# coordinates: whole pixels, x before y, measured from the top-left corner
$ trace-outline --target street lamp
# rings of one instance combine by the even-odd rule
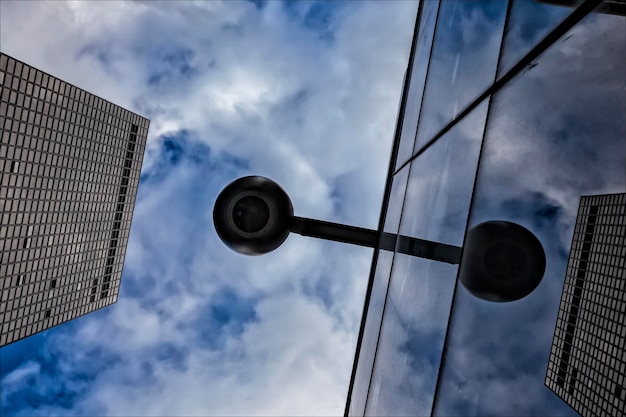
[[[248,255],[260,255],[275,250],[285,241],[290,232],[324,239],[393,251],[414,256],[452,264],[460,264],[460,281],[470,293],[481,299],[499,302],[518,300],[531,293],[539,284],[544,274],[546,260],[542,245],[532,232],[517,224],[505,221],[490,221],[479,224],[468,231],[464,248],[426,240],[368,229],[295,216],[290,198],[278,184],[267,178],[259,176],[250,176],[237,179],[225,187],[216,200],[213,213],[214,224],[218,235],[225,244],[236,252]]]

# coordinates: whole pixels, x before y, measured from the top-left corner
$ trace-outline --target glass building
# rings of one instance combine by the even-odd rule
[[[606,195],[581,197],[571,248],[546,378],[545,384],[583,416],[623,414],[626,395],[626,329],[625,322],[626,302],[626,194]]]
[[[116,302],[118,293],[149,124],[146,119],[4,54],[0,54],[0,292],[0,347]]]
[[[405,79],[378,230],[462,247],[468,229],[490,219],[518,223],[538,236],[546,253],[546,272],[540,285],[528,297],[509,303],[494,303],[473,297],[458,281],[459,266],[432,261],[378,248],[374,254],[345,412],[349,415],[575,415],[574,411],[544,384],[568,261],[581,196],[626,192],[626,11],[621,1],[479,1],[420,1]],[[586,395],[613,395],[614,416],[626,409],[623,393],[609,387],[607,393]],[[611,265],[611,279],[624,288],[624,263]],[[613,318],[617,333],[624,335],[624,309]],[[626,218],[619,217],[620,235],[614,238],[623,240]],[[591,409],[586,415],[607,415],[607,409]],[[624,360],[623,344],[614,355]],[[600,372],[616,375],[607,365]]]

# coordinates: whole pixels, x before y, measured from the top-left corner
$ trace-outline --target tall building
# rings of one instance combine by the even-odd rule
[[[545,248],[546,268],[542,283],[528,296],[509,303],[492,303],[478,299],[459,284],[459,266],[413,257],[399,249],[379,246],[374,252],[345,410],[345,415],[432,415],[455,416],[486,415],[573,415],[573,410],[546,386],[546,366],[551,356],[552,385],[567,396],[573,371],[577,368],[575,398],[598,407],[605,398],[614,408],[593,408],[589,414],[624,416],[623,343],[625,325],[623,291],[624,286],[623,243],[626,219],[614,217],[622,231],[610,238],[613,245],[622,245],[622,258],[608,256],[600,236],[608,234],[609,226],[599,226],[586,267],[612,276],[614,290],[609,290],[608,275],[585,278],[583,287],[592,301],[571,301],[575,322],[573,341],[562,386],[556,385],[561,365],[561,350],[550,352],[556,318],[560,317],[559,344],[563,347],[571,316],[569,304],[559,306],[565,273],[569,270],[566,300],[575,299],[577,265],[567,264],[572,233],[577,226],[576,213],[581,196],[626,192],[626,20],[622,1],[576,0],[451,1],[445,0],[419,1],[378,227],[380,232],[464,247],[468,230],[485,221],[502,220],[519,224],[535,234]],[[599,202],[595,221],[605,221],[605,203]],[[574,256],[586,244],[583,234],[575,243]],[[586,346],[579,337],[594,334],[597,340]],[[589,360],[582,353],[593,345],[594,349]],[[509,260],[512,270],[526,266]],[[583,204],[597,204],[591,198]]]
[[[4,54],[0,54],[0,291],[0,347],[116,302],[118,293],[149,124],[149,120],[122,108]]]
[[[583,416],[616,415],[624,412],[626,397],[626,297],[626,194],[586,196],[581,198],[569,257],[565,279],[545,382],[547,386],[579,413]]]

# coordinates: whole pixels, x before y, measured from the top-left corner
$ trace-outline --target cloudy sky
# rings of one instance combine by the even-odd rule
[[[152,120],[119,298],[117,304],[2,349],[0,411],[4,415],[295,415],[337,415],[343,413],[372,250],[291,236],[280,249],[264,257],[247,258],[230,251],[216,238],[211,219],[212,204],[223,186],[241,175],[260,174],[276,180],[291,196],[297,215],[376,228],[401,89],[417,7],[416,2],[206,2],[62,2],[0,2],[1,51]]]
[[[152,120],[118,304],[1,349],[0,412],[4,415],[338,415],[343,413],[372,252],[367,249],[292,236],[276,252],[260,257],[243,257],[224,247],[214,232],[211,212],[216,195],[228,182],[243,175],[260,174],[276,180],[291,196],[297,215],[376,228],[402,84],[417,7],[415,2],[81,2],[5,2],[0,2],[0,50]],[[482,151],[469,226],[495,219],[518,222],[539,236],[548,257],[545,277],[535,293],[516,303],[495,304],[476,299],[455,283],[456,267],[403,256],[381,256],[382,276],[390,282],[390,311],[383,323],[372,392],[379,394],[367,407],[381,415],[430,410],[451,301],[454,305],[435,411],[444,415],[568,415],[574,412],[543,385],[579,196],[626,191],[626,95],[626,23],[623,17],[591,14],[498,93],[488,107],[486,101],[421,156],[409,175],[407,167],[396,176],[389,222],[404,233],[460,245],[479,155]],[[531,1],[516,2],[504,33],[505,2],[450,2],[440,9],[438,38],[426,91],[417,142],[419,147],[493,81],[503,32],[501,68],[507,69],[572,10]],[[407,178],[407,204],[401,204]],[[408,158],[412,142],[402,144]],[[387,281],[381,283],[380,304]]]

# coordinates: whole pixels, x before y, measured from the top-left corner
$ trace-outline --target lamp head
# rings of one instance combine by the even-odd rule
[[[545,271],[546,261],[545,253],[540,242],[534,234],[525,228],[517,224],[504,221],[489,221],[480,224],[469,230],[465,243],[460,269],[460,281],[470,293],[479,298],[490,301],[503,302],[514,301],[522,298],[529,294],[538,286],[542,279]]]
[[[214,226],[219,237],[227,246],[237,252],[248,255],[259,255],[272,251],[281,245],[289,234],[294,215],[292,203],[284,190],[275,182],[267,178],[259,176],[246,176],[232,182],[223,189],[218,196],[215,203],[213,213]]]

